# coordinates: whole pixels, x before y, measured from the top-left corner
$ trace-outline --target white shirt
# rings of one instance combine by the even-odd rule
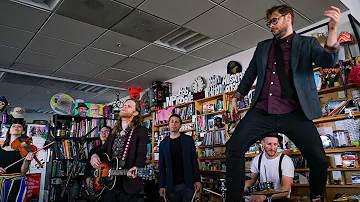
[[[267,159],[265,153],[262,156],[260,172],[260,182],[265,182],[270,181],[274,183],[274,188],[278,190],[281,186],[281,179],[279,179],[279,173],[278,171],[279,167],[279,163],[281,154],[279,154],[276,158],[272,159]],[[281,168],[283,176],[287,176],[293,178],[294,176],[294,166],[293,162],[289,156],[285,155],[283,156]],[[251,163],[251,172],[256,173],[258,173],[258,164],[260,155],[259,155],[255,157]],[[290,194],[291,190],[290,189],[288,196],[290,198]]]

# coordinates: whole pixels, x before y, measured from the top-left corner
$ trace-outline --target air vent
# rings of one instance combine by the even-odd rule
[[[52,11],[60,1],[61,0],[13,0],[15,1],[23,3],[29,5],[33,6],[47,10]]]
[[[165,46],[173,48],[179,50],[183,52],[189,52],[213,40],[213,39],[185,28],[184,27],[180,27],[180,28],[168,34],[155,42],[156,43]]]
[[[75,90],[86,92],[99,93],[103,93],[111,89],[108,88],[99,86],[88,85],[86,84],[79,84],[79,85],[75,87]]]

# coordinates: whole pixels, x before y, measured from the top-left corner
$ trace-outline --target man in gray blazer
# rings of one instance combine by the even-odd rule
[[[339,8],[333,7],[323,14],[331,19],[328,24],[328,36],[324,49],[314,37],[301,36],[293,31],[293,24],[294,16],[292,8],[286,5],[272,7],[266,11],[268,26],[275,37],[261,42],[257,45],[254,55],[236,92],[232,99],[231,117],[234,121],[239,118],[236,102],[247,95],[257,76],[256,90],[251,106],[245,117],[240,121],[234,133],[226,145],[227,153],[227,173],[226,177],[227,189],[227,201],[242,201],[244,186],[244,154],[252,143],[272,132],[278,132],[286,134],[297,146],[310,165],[310,196],[313,201],[322,200],[327,178],[327,161],[318,132],[312,120],[321,116],[318,94],[314,80],[312,62],[321,67],[334,67],[339,47],[337,39],[337,29],[341,14]]]

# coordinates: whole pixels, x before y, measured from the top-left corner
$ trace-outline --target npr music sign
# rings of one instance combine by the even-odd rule
[[[172,106],[177,104],[181,104],[192,101],[193,100],[193,96],[191,91],[190,91],[188,87],[180,87],[179,89],[179,93],[178,95],[174,95],[169,97],[166,97],[166,106]]]
[[[231,91],[236,90],[241,81],[243,77],[243,73],[242,72],[240,73],[232,74],[228,74],[223,77],[217,75],[213,75],[213,76],[209,78],[208,95],[208,96],[212,96],[226,92],[230,92]]]

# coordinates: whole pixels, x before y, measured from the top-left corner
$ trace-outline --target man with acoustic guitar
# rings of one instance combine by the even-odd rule
[[[120,112],[119,118],[114,127],[112,134],[107,139],[105,143],[92,156],[90,162],[94,168],[98,169],[101,163],[100,156],[105,153],[112,158],[118,158],[119,162],[119,167],[122,169],[129,169],[126,176],[121,176],[115,185],[115,187],[104,194],[104,201],[109,202],[123,201],[132,202],[137,202],[142,180],[143,179],[137,178],[136,172],[137,168],[145,167],[147,147],[148,140],[147,129],[141,125],[142,121],[140,114],[141,109],[139,103],[132,99],[128,99],[124,104]]]

